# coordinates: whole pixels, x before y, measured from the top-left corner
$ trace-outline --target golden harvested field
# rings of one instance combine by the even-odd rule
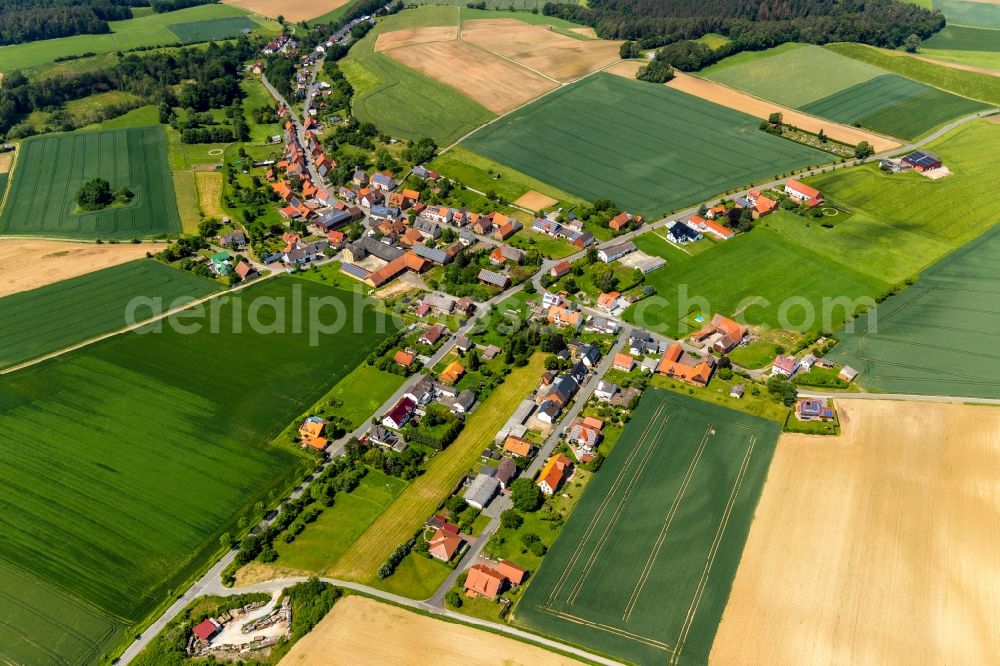
[[[0,154],[0,173],[6,173],[10,171],[10,168],[13,162],[14,153],[12,152]]]
[[[227,215],[221,206],[222,173],[214,171],[195,171],[194,176],[197,188],[199,206],[206,216],[213,217],[220,219]]]
[[[557,33],[547,26],[526,24],[514,19],[483,19],[463,22],[461,39],[511,59],[531,69],[562,82],[574,81],[585,75],[601,69],[619,60],[620,41],[596,40],[580,40]]]
[[[360,596],[349,596],[340,600],[319,624],[308,634],[296,643],[278,666],[354,666],[360,663],[400,666],[432,664],[436,666],[467,666],[472,663],[487,666],[571,666],[580,662],[516,640],[477,629],[467,625],[440,620]]]
[[[675,77],[667,86],[723,106],[734,109],[765,120],[772,112],[782,112],[784,122],[812,133],[818,133],[821,128],[832,139],[854,146],[862,140],[869,142],[878,153],[901,146],[899,142],[872,132],[830,121],[806,114],[800,111],[758,98],[710,80],[675,71]],[[644,64],[637,61],[623,61],[609,68],[608,72],[627,78],[634,78],[636,71]]]
[[[453,87],[498,115],[510,111],[557,87],[557,83],[509,61],[485,51],[464,41],[454,41],[417,44],[393,49],[384,53],[402,64]]]
[[[239,7],[248,11],[272,18],[282,16],[289,22],[298,22],[318,17],[341,7],[349,2],[349,0],[315,0],[308,2],[302,2],[302,0],[222,0],[222,3]]]
[[[558,200],[543,194],[534,190],[530,190],[513,202],[514,205],[536,212],[540,210],[548,208],[557,204]]]
[[[568,31],[578,34],[591,38],[596,39],[597,35],[595,29],[591,27],[581,27],[579,28],[572,28]]]
[[[514,369],[503,382],[468,418],[464,429],[452,444],[434,458],[423,475],[416,478],[385,512],[381,514],[345,552],[327,574],[338,578],[371,582],[376,581],[376,572],[396,547],[411,537],[434,511],[441,500],[477,458],[485,443],[490,441],[520,403],[536,385],[543,370],[544,354],[535,354],[526,367]]]
[[[60,241],[10,239],[0,239],[0,297],[36,288],[113,266],[145,256],[147,251],[157,252],[158,248],[145,244],[103,244]]]
[[[1000,651],[1000,424],[1000,408],[930,403],[841,399],[837,402],[844,433],[839,437],[782,435],[709,660],[714,664],[994,664]]]
[[[455,40],[459,31],[457,26],[439,26],[418,28],[381,33],[377,36],[373,51],[380,52],[400,47],[413,45]]]

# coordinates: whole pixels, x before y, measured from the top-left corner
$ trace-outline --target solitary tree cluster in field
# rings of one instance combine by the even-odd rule
[[[132,200],[134,193],[124,186],[113,189],[108,181],[102,178],[96,178],[83,184],[77,192],[76,199],[79,208],[86,211],[100,210],[114,204],[125,204]]]

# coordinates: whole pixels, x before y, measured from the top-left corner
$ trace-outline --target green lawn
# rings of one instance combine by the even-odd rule
[[[422,600],[430,598],[446,579],[452,570],[442,562],[418,553],[409,553],[398,566],[392,576],[386,579],[372,581],[372,585],[388,592],[409,598]]]
[[[22,142],[9,193],[0,218],[0,234],[29,235],[92,239],[145,237],[180,232],[180,224],[167,154],[166,136],[162,127],[139,127],[117,130],[76,132],[33,137]],[[113,188],[124,186],[134,192],[134,198],[128,205],[92,212],[78,212],[75,197],[82,183],[97,177],[106,178]]]
[[[724,36],[716,33],[708,33],[694,41],[700,42],[713,49],[717,49],[731,42],[730,40]]]
[[[182,41],[170,28],[175,25],[190,24],[212,19],[240,17],[265,34],[274,34],[280,31],[280,26],[275,22],[261,18],[249,16],[246,11],[232,6],[220,4],[208,4],[165,13],[155,13],[123,21],[110,21],[111,34],[79,35],[0,47],[0,67],[4,71],[35,67],[50,63],[55,57],[76,56],[86,53],[101,54],[144,47],[172,45]]]
[[[134,298],[161,299],[163,311],[170,309],[172,304],[194,299],[218,290],[218,284],[150,259],[141,259],[28,291],[0,298],[0,319],[3,323],[3,335],[0,339],[0,368],[16,364],[126,326],[127,306]],[[136,321],[148,318],[152,313],[149,306],[134,310]]]
[[[528,586],[515,612],[515,622],[534,630],[634,663],[706,663],[732,584],[779,433],[778,424],[656,389],[648,389],[621,439],[594,479]]]
[[[940,156],[954,175],[933,182],[915,173],[886,175],[873,165],[835,171],[810,178],[808,182],[822,191],[828,199],[853,211],[852,217],[830,229],[822,229],[814,222],[806,230],[803,218],[776,215],[766,219],[766,224],[784,236],[888,282],[897,282],[914,275],[950,250],[967,242],[998,222],[993,191],[1000,180],[1000,160],[994,152],[985,148],[1000,143],[1000,126],[983,120],[965,125],[930,144],[925,148]]]
[[[239,36],[246,30],[254,30],[260,26],[251,16],[232,16],[181,23],[171,24],[168,29],[183,43],[225,39]]]
[[[997,338],[1000,327],[1000,279],[996,270],[1000,257],[1000,228],[995,227],[976,240],[956,251],[924,273],[915,284],[882,303],[872,315],[853,322],[854,327],[838,332],[840,341],[826,357],[850,365],[861,372],[857,381],[867,389],[886,392],[1000,398],[1000,356]]]
[[[959,70],[913,58],[889,54],[876,48],[860,44],[846,43],[830,44],[825,48],[855,61],[873,66],[955,94],[984,102],[991,105],[1000,105],[1000,78],[981,73]],[[1000,42],[1000,32],[996,39]]]
[[[797,168],[827,162],[829,155],[757,130],[760,120],[663,86],[654,86],[608,74],[597,74],[559,90],[485,127],[463,142],[464,147],[588,200],[606,196],[624,208],[650,216],[697,202],[723,191]]]
[[[289,545],[279,539],[274,545],[279,555],[276,565],[313,573],[324,573],[343,552],[395,499],[408,485],[406,481],[386,475],[376,470],[369,470],[357,488],[350,493],[338,493],[333,507],[325,508],[315,522],[308,524],[305,530]]]
[[[757,369],[762,368],[771,363],[777,355],[777,343],[761,339],[752,342],[748,345],[739,347],[731,351],[728,355],[733,363],[742,367],[750,369]]]
[[[428,6],[401,12],[382,19],[370,33],[351,48],[349,55],[338,64],[355,90],[352,109],[358,120],[374,123],[382,131],[393,136],[411,139],[429,136],[442,146],[448,145],[495,116],[490,111],[452,88],[402,65],[386,55],[372,51],[378,33],[411,28],[458,24],[459,12],[458,7]]]
[[[888,284],[835,261],[820,253],[786,240],[770,229],[760,228],[719,244],[711,250],[689,257],[658,237],[648,234],[641,237],[641,250],[666,258],[666,266],[646,276],[646,283],[656,287],[657,298],[640,301],[624,313],[627,320],[674,337],[689,334],[697,324],[690,323],[690,314],[698,312],[708,315],[718,312],[728,316],[737,316],[748,324],[804,332],[835,328],[854,310],[853,303],[848,309],[823,299],[873,297],[885,291]],[[788,307],[784,322],[781,307]],[[805,307],[813,314],[809,318]]]
[[[800,107],[885,74],[880,68],[841,56],[829,50],[813,45],[785,45],[759,52],[737,54],[703,70],[699,75],[776,102],[793,107]],[[817,76],[816,72],[823,72],[823,76]]]
[[[0,557],[50,592],[22,598],[7,591],[0,598],[0,616],[25,616],[23,604],[58,606],[52,617],[76,617],[81,606],[120,628],[140,621],[181,589],[220,552],[219,535],[236,529],[237,519],[256,501],[274,502],[312,465],[295,450],[269,445],[269,441],[348,372],[380,341],[371,307],[355,321],[361,332],[345,329],[312,345],[308,326],[294,329],[290,304],[276,317],[273,303],[288,301],[298,291],[304,305],[312,298],[334,297],[351,304],[352,294],[292,278],[279,278],[255,285],[218,313],[218,334],[208,326],[187,335],[165,325],[162,331],[121,335],[45,363],[0,378],[0,429],[4,434],[4,455],[0,461],[0,480],[5,488]],[[74,644],[61,653],[46,653],[51,663],[87,663],[96,655],[115,647],[115,634],[83,628],[83,622],[63,621],[77,627]],[[28,622],[20,635],[0,634],[0,656],[6,662],[32,640],[41,654],[55,644],[44,623]],[[272,324],[269,332],[252,327],[254,321]],[[244,323],[242,334],[234,331],[234,316]]]
[[[848,124],[857,124],[888,135],[913,139],[952,119],[987,109],[986,104],[952,94],[895,74],[886,74],[845,89],[801,107],[806,113]],[[937,67],[923,62],[924,66]],[[907,61],[922,62],[911,59],[903,59]]]
[[[584,206],[588,203],[583,199],[561,190],[514,169],[472,152],[459,144],[447,152],[436,157],[430,164],[430,168],[456,180],[467,186],[484,192],[492,190],[505,200],[512,202],[527,192],[533,190],[559,200],[558,206]],[[500,177],[494,178],[497,173]]]
[[[1000,71],[1000,51],[972,51],[922,48],[919,52],[921,56],[944,62],[985,68],[995,71]]]
[[[374,412],[406,381],[403,376],[379,370],[373,366],[362,364],[342,379],[328,395],[327,399],[342,400],[342,406],[337,409],[337,415],[348,421],[351,429],[356,428],[370,419]]]

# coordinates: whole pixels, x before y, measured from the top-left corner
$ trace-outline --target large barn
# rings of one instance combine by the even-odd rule
[[[923,151],[916,151],[902,158],[903,162],[910,165],[916,170],[922,172],[938,168],[942,166],[942,161],[936,156],[931,153]]]

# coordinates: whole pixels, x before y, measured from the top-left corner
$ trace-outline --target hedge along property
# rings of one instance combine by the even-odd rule
[[[279,276],[248,288],[234,306],[220,302],[218,334],[207,328],[187,336],[165,325],[162,332],[123,334],[48,362],[0,377],[0,427],[4,434],[4,453],[0,465],[6,509],[0,517],[4,538],[0,543],[0,576],[5,594],[0,596],[0,615],[7,623],[0,635],[0,660],[18,663],[91,663],[114,656],[126,634],[190,580],[219,549],[219,536],[226,531],[238,532],[238,519],[257,501],[268,503],[282,496],[312,465],[311,457],[269,442],[357,364],[383,336],[370,301],[351,326],[311,344],[308,326],[295,333],[290,306],[280,316],[270,307],[259,308],[261,320],[284,325],[285,333],[254,332],[249,325],[252,304],[292,298],[297,288],[303,298],[334,298],[352,313],[355,295],[311,281]],[[242,334],[234,331],[237,316],[245,323]],[[45,427],[44,444],[39,439],[39,427]]]
[[[0,218],[0,234],[50,236],[80,239],[124,239],[180,232],[181,228],[167,155],[166,136],[163,127],[135,127],[126,129],[58,134],[30,138],[23,142]],[[127,187],[136,195],[128,205],[91,212],[77,211],[75,196],[82,183],[97,177],[104,178],[114,187]]]
[[[463,141],[462,146],[589,201],[605,196],[624,208],[652,216],[695,203],[749,181],[762,180],[793,169],[828,162],[830,155],[759,131],[759,119],[668,88],[600,72],[554,92],[485,127]]]

